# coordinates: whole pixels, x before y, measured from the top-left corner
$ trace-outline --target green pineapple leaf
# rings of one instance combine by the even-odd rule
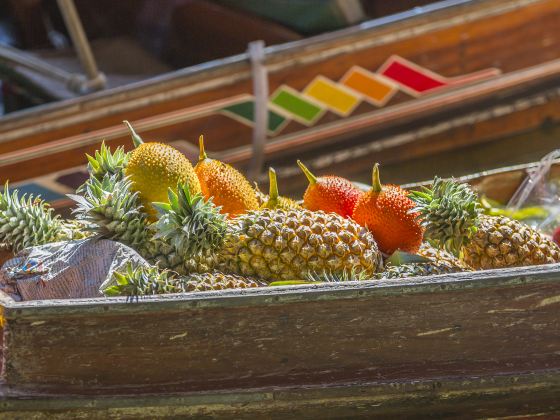
[[[446,180],[436,177],[431,187],[423,187],[421,191],[411,191],[408,196],[417,204],[411,211],[419,214],[418,218],[425,229],[424,237],[433,244],[455,254],[459,255],[462,248],[469,240],[476,231],[482,209],[478,201],[477,196],[468,184],[457,182],[453,180]]]
[[[159,219],[155,224],[156,231],[155,238],[162,239],[174,246],[178,253],[187,259],[210,255],[222,245],[227,227],[226,216],[220,213],[220,207],[215,206],[210,198],[207,202],[201,194],[192,195],[187,184],[179,184],[176,192],[169,190],[169,204],[157,203],[156,207],[160,213]]]

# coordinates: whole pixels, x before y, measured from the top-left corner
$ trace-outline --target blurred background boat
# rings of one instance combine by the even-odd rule
[[[560,3],[554,0],[450,0],[436,3],[403,1],[299,2],[272,2],[264,11],[259,2],[166,1],[162,2],[76,2],[100,69],[107,76],[108,88],[81,96],[16,66],[3,64],[6,110],[36,103],[46,103],[6,114],[0,121],[0,179],[20,184],[20,188],[41,193],[58,207],[69,205],[64,196],[84,180],[84,153],[92,153],[104,139],[110,145],[132,145],[122,121],[127,118],[144,138],[168,141],[195,161],[199,134],[204,134],[207,148],[213,157],[227,161],[266,182],[265,168],[271,164],[278,171],[281,193],[300,193],[307,183],[294,162],[299,157],[317,174],[332,172],[367,183],[375,160],[382,164],[384,181],[403,183],[439,176],[456,175],[535,160],[558,146],[560,111]],[[74,74],[81,69],[72,48],[33,53]],[[266,87],[259,90],[253,75],[263,68],[251,63],[246,44],[259,38],[267,42],[263,61],[266,72]],[[12,13],[20,17],[19,27],[33,28],[33,15],[25,5],[49,3],[11,1]],[[60,18],[42,16],[38,24],[47,21],[47,39],[67,39]],[[26,43],[32,48],[42,43],[33,39],[37,31],[28,31]],[[264,143],[254,142],[255,129],[265,133]],[[254,112],[266,108],[268,113]]]

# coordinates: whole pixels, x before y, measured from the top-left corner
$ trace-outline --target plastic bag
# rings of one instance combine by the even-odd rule
[[[129,261],[141,265],[148,264],[136,251],[122,244],[113,241],[92,238],[83,240],[52,243],[26,249],[5,263],[0,271],[0,289],[7,293],[16,300],[60,299],[101,297],[100,286],[111,278],[114,271],[120,269]]]
[[[547,233],[552,234],[554,230],[558,227],[560,219],[560,177],[553,177],[550,170],[552,166],[560,157],[560,148],[544,156],[537,166],[528,170],[528,175],[518,188],[507,205],[507,209],[514,212],[519,212],[528,207],[543,209],[542,216],[532,221],[531,225]]]

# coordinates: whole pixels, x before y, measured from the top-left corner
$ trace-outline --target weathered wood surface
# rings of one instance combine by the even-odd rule
[[[28,302],[9,304],[5,309],[4,377],[7,384],[21,389],[42,390],[58,393],[99,393],[113,388],[149,392],[180,391],[202,391],[275,386],[313,385],[342,382],[429,379],[452,376],[495,375],[560,368],[560,320],[557,315],[560,302],[560,265],[538,267],[459,274],[409,280],[357,282],[352,283],[177,295],[148,298],[136,303],[127,303],[122,299]]]
[[[398,93],[389,107],[382,109],[363,103],[346,119],[327,112],[316,127],[305,127],[292,121],[283,132],[266,143],[267,163],[274,165],[288,187],[300,188],[305,181],[293,164],[295,149],[319,173],[337,163],[342,174],[354,178],[368,169],[373,159],[386,163],[405,160],[531,130],[539,131],[544,123],[557,124],[560,119],[558,112],[558,63],[554,61],[560,58],[558,27],[560,20],[560,8],[555,0],[512,0],[451,2],[425,7],[426,13],[411,12],[396,19],[367,23],[354,29],[270,49],[267,64],[270,76],[270,92],[284,83],[299,91],[319,74],[336,81],[353,65],[376,70],[391,54],[397,54],[448,77],[459,75],[496,66],[505,73],[492,84],[481,84],[481,90],[465,88],[443,94],[438,92],[419,99],[413,99]],[[83,153],[95,150],[104,137],[110,145],[131,144],[121,121],[126,118],[135,123],[139,131],[148,138],[195,142],[201,132],[205,132],[209,149],[216,157],[243,167],[251,157],[250,143],[251,129],[221,115],[206,116],[200,119],[183,121],[185,111],[197,109],[206,112],[201,105],[251,92],[249,65],[243,55],[218,65],[214,63],[189,69],[153,81],[107,94],[95,94],[81,100],[58,104],[6,118],[0,125],[0,179],[19,180],[83,164]],[[309,148],[305,155],[302,144]]]
[[[0,418],[11,419],[64,419],[68,418],[101,419],[142,419],[186,417],[191,418],[236,419],[248,419],[263,418],[272,419],[315,418],[319,419],[378,418],[512,418],[554,419],[560,412],[560,384],[556,372],[453,379],[447,378],[431,381],[338,384],[325,387],[275,388],[247,390],[236,390],[220,393],[194,393],[147,395],[129,395],[100,397],[32,395],[19,396],[4,389],[0,389]]]

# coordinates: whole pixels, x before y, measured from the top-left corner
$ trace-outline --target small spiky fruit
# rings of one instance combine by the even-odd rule
[[[168,188],[176,188],[178,183],[187,183],[193,192],[201,192],[200,184],[192,166],[190,162],[181,152],[169,145],[155,142],[139,143],[136,148],[130,153],[130,157],[124,173],[132,181],[132,190],[137,191],[146,212],[155,220],[156,213],[151,203],[166,201]],[[128,125],[136,144],[141,140],[129,124]]]
[[[414,211],[419,213],[419,217],[426,229],[426,238],[440,247],[444,247],[451,252],[462,257],[463,261],[474,269],[486,269],[533,265],[560,262],[560,248],[545,235],[518,221],[503,217],[481,215],[481,209],[475,194],[467,184],[461,184],[451,180],[443,180],[436,177],[431,187],[424,187],[422,191],[411,192],[410,196],[416,203]]]
[[[199,161],[195,167],[195,171],[199,179],[202,193],[207,200],[212,197],[215,204],[221,207],[222,212],[232,217],[245,213],[250,210],[256,210],[259,206],[259,204],[256,193],[248,181],[241,173],[231,166],[220,161],[208,158],[204,146],[203,136],[199,137],[200,153]]]
[[[6,182],[4,190],[0,195],[0,245],[4,248],[16,253],[27,247],[40,245],[65,239],[65,230],[62,222],[59,216],[53,214],[53,210],[42,200],[31,195],[19,197],[18,189],[10,191]]]
[[[372,233],[381,251],[387,254],[391,254],[397,250],[413,253],[417,252],[422,242],[423,234],[423,229],[415,214],[410,212],[416,204],[407,197],[407,192],[395,185],[382,185],[380,181],[378,164],[374,164],[372,181],[372,188],[368,191],[361,193],[353,212],[352,218],[361,225],[367,227]]]
[[[275,170],[273,168],[269,168],[269,194],[266,201],[262,206],[262,208],[267,208],[272,209],[276,208],[285,209],[302,209],[302,207],[295,201],[289,198],[280,196],[279,195],[276,174]]]
[[[375,241],[368,231],[352,221],[333,213],[315,212],[303,210],[264,209],[243,214],[233,219],[228,219],[224,234],[216,236],[216,232],[221,230],[223,220],[216,217],[215,213],[202,210],[205,216],[199,216],[200,206],[196,206],[196,196],[192,196],[186,187],[179,190],[179,195],[183,195],[184,199],[170,200],[170,206],[164,209],[168,217],[161,216],[160,220],[166,221],[157,225],[162,239],[177,244],[183,244],[186,249],[177,251],[186,257],[210,254],[215,256],[217,267],[227,272],[256,278],[263,281],[301,279],[308,273],[328,271],[335,273],[347,271],[364,272],[367,276],[382,268],[382,260]],[[181,235],[185,238],[196,236],[198,241],[180,240]],[[203,223],[195,222],[204,219]]]
[[[412,277],[445,274],[464,271],[464,270],[458,267],[451,267],[447,265],[430,262],[431,263],[413,263],[396,266],[387,267],[385,271],[377,274],[377,279],[383,279],[406,278]]]
[[[230,274],[226,274],[216,271],[200,274],[191,274],[183,277],[174,275],[168,271],[160,271],[156,267],[134,266],[128,264],[122,271],[113,273],[114,283],[105,289],[103,293],[108,296],[121,295],[134,297],[159,294],[193,292],[258,287],[264,285],[252,279]]]
[[[297,163],[309,181],[309,185],[304,194],[303,199],[304,207],[309,210],[316,211],[323,211],[327,213],[333,212],[345,217],[351,217],[355,206],[360,194],[360,190],[351,182],[344,178],[336,176],[329,176],[317,177],[311,173],[307,167],[298,159]]]

